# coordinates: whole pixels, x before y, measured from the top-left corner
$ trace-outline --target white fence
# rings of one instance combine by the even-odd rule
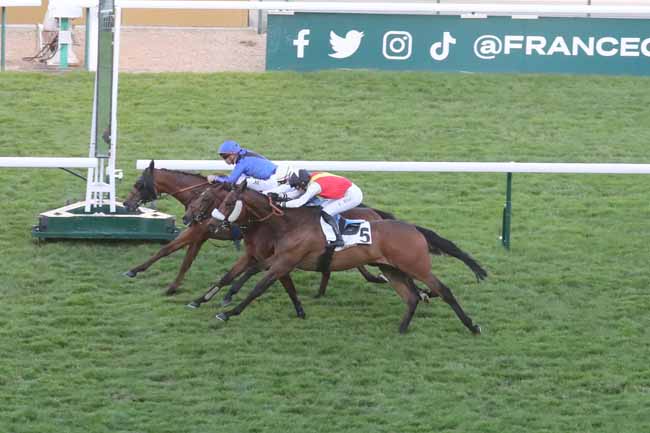
[[[7,168],[92,168],[96,166],[97,162],[97,158],[79,158],[57,157],[0,157],[0,167]]]
[[[588,173],[599,174],[650,174],[650,164],[604,163],[538,163],[492,162],[479,163],[473,162],[396,162],[374,161],[274,161],[278,164],[288,164],[298,168],[311,170],[354,171],[379,172],[464,172],[507,173],[506,184],[506,195],[502,218],[501,243],[505,248],[510,249],[512,209],[512,173],[549,173],[584,174]],[[233,168],[222,161],[182,160],[155,160],[155,167],[182,170],[225,170]],[[138,160],[135,165],[139,169],[144,169],[149,166],[150,160]]]
[[[398,162],[376,161],[274,161],[278,164],[287,164],[299,168],[310,170],[353,171],[376,172],[473,172],[496,173],[573,173],[626,174],[650,174],[650,164],[602,163],[529,163],[507,162]],[[176,170],[231,170],[233,166],[228,165],[223,161],[197,160],[154,160],[156,168],[164,168]],[[136,169],[144,169],[149,166],[150,160],[137,160]]]

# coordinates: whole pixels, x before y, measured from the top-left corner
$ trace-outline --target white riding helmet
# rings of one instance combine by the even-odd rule
[[[275,175],[277,182],[281,184],[287,183],[292,174],[297,173],[297,171],[292,166],[288,165],[279,165],[276,170]]]

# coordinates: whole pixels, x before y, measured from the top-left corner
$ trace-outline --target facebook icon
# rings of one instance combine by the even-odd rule
[[[293,40],[293,45],[297,47],[297,58],[304,59],[304,48],[310,44],[309,40],[305,38],[310,34],[310,29],[301,29],[298,33],[297,39]]]

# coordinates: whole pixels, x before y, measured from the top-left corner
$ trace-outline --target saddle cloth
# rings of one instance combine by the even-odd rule
[[[334,251],[340,251],[355,245],[368,245],[372,244],[372,240],[370,224],[367,220],[349,220],[338,216],[335,218],[339,218],[339,227],[343,226],[344,227],[341,231],[342,237],[345,245],[342,247],[337,247]],[[331,226],[321,217],[320,220],[322,230],[328,242],[329,241],[334,241],[336,237]]]

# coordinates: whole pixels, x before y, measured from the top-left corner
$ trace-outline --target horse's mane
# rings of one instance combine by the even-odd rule
[[[179,170],[175,170],[163,168],[156,168],[156,170],[164,171],[173,173],[186,175],[195,177],[199,177],[203,179],[207,179],[205,178],[207,177],[199,173],[189,172]]]

